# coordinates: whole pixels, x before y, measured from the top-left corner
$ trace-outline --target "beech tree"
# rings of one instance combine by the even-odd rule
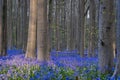
[[[38,9],[37,16],[37,59],[40,61],[45,61],[49,59],[49,55],[48,44],[47,46],[48,42],[48,31],[47,16],[47,0],[38,0],[38,4],[37,11]]]
[[[99,59],[99,68],[101,73],[110,72],[111,72],[113,65],[113,61],[114,57],[113,52],[114,51],[113,48],[113,36],[116,36],[114,35],[113,34],[113,28],[115,28],[114,26],[114,22],[115,18],[113,14],[114,12],[114,0],[102,0],[100,3],[100,13],[99,17],[100,15],[99,20],[99,47],[98,45],[99,49],[98,53],[99,57],[98,55]]]
[[[36,46],[36,31],[37,27],[36,29],[37,17],[37,0],[30,0],[30,13],[29,24],[28,37],[27,45],[26,56],[28,58],[35,58],[36,56],[35,52]]]

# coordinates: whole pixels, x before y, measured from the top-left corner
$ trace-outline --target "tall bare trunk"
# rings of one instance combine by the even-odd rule
[[[83,58],[84,54],[84,19],[85,21],[84,13],[85,5],[84,4],[84,0],[80,0],[79,3],[79,21],[78,25],[79,25],[77,33],[78,39],[78,43],[77,41],[78,45],[78,49],[79,53]]]
[[[95,35],[96,35],[95,31],[96,33],[95,28],[96,26],[95,21],[96,17],[95,19],[96,15],[96,10],[95,1],[94,0],[90,0],[90,28],[89,32],[90,30],[89,36],[90,40],[89,38],[89,52],[88,50],[90,58],[91,56],[94,57],[95,55],[95,41],[96,43],[95,39]]]
[[[36,44],[36,29],[37,15],[37,0],[30,0],[30,13],[29,24],[28,37],[27,45],[26,56],[28,58],[35,58],[36,56],[35,52]]]
[[[114,59],[113,52],[113,36],[116,36],[114,35],[113,34],[113,28],[115,28],[114,25],[114,14],[113,16],[114,10],[114,0],[103,0],[100,4],[100,15],[99,19],[100,17],[99,24],[99,65],[100,71],[101,73],[110,72],[112,70],[113,64],[113,57]]]
[[[3,0],[3,21],[2,34],[2,56],[8,55],[7,54],[7,0]]]
[[[0,56],[2,52],[2,0],[0,0]]]
[[[48,35],[47,31],[48,33],[47,19],[47,0],[38,0],[38,6],[37,21],[37,59],[40,61],[44,61],[48,60],[49,56],[48,45],[47,46],[48,40],[47,39]]]

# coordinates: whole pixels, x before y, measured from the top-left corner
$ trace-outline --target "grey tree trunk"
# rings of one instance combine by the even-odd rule
[[[25,25],[23,32],[24,36],[23,34],[23,42],[24,40],[23,45],[23,50],[26,51],[27,42],[28,32],[29,19],[29,11],[30,7],[29,9],[30,4],[30,0],[25,0],[25,5],[24,9],[25,7],[24,12],[25,12],[24,15],[25,21],[26,21],[24,25]]]
[[[77,33],[78,39],[78,43],[77,41],[78,45],[78,49],[79,53],[83,58],[84,54],[84,20],[85,22],[84,9],[85,9],[84,0],[80,0],[79,3],[79,14],[78,18],[79,16],[79,21],[78,25],[79,25]]]
[[[56,13],[55,17],[56,15],[56,20],[55,25],[56,23],[55,27],[56,25],[56,50],[59,51],[60,51],[60,22],[59,24],[60,18],[60,0],[56,0]]]
[[[49,51],[53,50],[52,49],[52,28],[51,27],[52,23],[52,19],[53,7],[53,0],[48,0],[48,5],[49,9],[47,10],[48,12],[48,16],[47,20],[48,18],[49,28],[49,33],[48,31],[49,37]]]
[[[96,15],[96,10],[95,1],[94,0],[90,0],[90,26],[89,30],[90,28],[89,32],[90,30],[89,37],[89,50],[88,53],[90,58],[91,56],[94,57],[95,55],[95,41],[96,43],[95,38],[95,34],[96,36],[95,32],[95,28],[96,26],[95,21],[96,17],[95,19]]]
[[[70,32],[71,34],[70,29],[71,31],[70,23],[71,11],[71,0],[66,0],[66,9],[67,7],[66,12],[66,21],[67,33],[66,32],[67,36],[67,49],[70,50],[71,49],[70,44],[71,44],[70,41],[71,43],[70,36],[71,38]]]
[[[47,0],[38,0],[38,6],[37,21],[37,59],[40,61],[47,61],[49,58],[48,41],[47,37],[48,38],[47,34],[48,35],[47,31],[48,33],[47,19]]]
[[[8,16],[7,21],[7,25],[8,23],[7,28],[7,34],[8,42],[7,40],[8,44],[7,43],[8,47],[7,45],[8,49],[11,49],[12,45],[12,32],[11,28],[12,30],[11,25],[11,20],[12,22],[11,17],[11,11],[12,13],[11,8],[12,10],[11,5],[12,7],[11,2],[12,1],[8,0],[7,7],[8,10],[7,11]]]
[[[115,28],[114,25],[114,20],[115,18],[113,14],[114,12],[114,0],[102,0],[104,1],[100,2],[100,15],[99,19],[100,17],[99,22],[99,46],[98,44],[99,48],[99,54],[98,52],[99,56],[98,54],[99,58],[99,68],[101,73],[110,72],[112,70],[113,64],[113,58],[114,60],[113,51],[113,36],[116,36],[114,35],[113,34],[113,28]]]

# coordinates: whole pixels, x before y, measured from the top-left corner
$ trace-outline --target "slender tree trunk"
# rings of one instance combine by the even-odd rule
[[[71,0],[71,8],[70,12],[71,10],[70,19],[70,37],[69,35],[70,39],[70,44],[69,42],[70,46],[70,50],[74,50],[75,48],[75,34],[74,36],[75,31],[74,28],[75,28],[74,21],[75,21],[74,12],[75,8],[74,10],[74,5],[75,1]]]
[[[24,25],[23,35],[24,33],[23,38],[23,50],[26,51],[27,42],[28,32],[29,20],[29,16],[30,10],[29,12],[30,7],[29,9],[30,4],[30,0],[25,0],[24,13],[25,25],[24,23],[25,27]]]
[[[14,31],[15,33],[14,26],[13,22],[14,20],[14,16],[12,15],[16,15],[14,13],[14,9],[13,2],[15,1],[12,0],[11,3],[11,20],[12,18],[11,23],[11,29],[13,30],[12,33],[12,50],[15,44],[15,38]]]
[[[27,48],[26,53],[26,57],[29,58],[35,58],[36,56],[35,52],[36,44],[36,28],[37,14],[37,0],[30,0],[30,15],[29,24],[28,37]]]
[[[2,11],[3,13],[2,8],[2,0],[0,0],[0,57],[2,54]]]
[[[60,14],[60,0],[56,0],[56,23],[55,21],[56,25],[56,50],[59,51],[60,51],[60,22],[59,24],[60,18],[59,20],[60,16],[59,18]]]
[[[1,21],[3,21],[2,34],[2,56],[8,55],[7,54],[7,0],[3,0],[3,20]]]
[[[3,21],[2,34],[2,56],[8,55],[7,54],[7,0],[3,0]]]
[[[53,36],[52,39],[53,37],[52,41],[53,47],[51,48],[56,49],[56,34],[55,36],[56,32],[56,28],[55,30],[56,26],[56,23],[55,25],[56,19],[56,0],[53,0],[53,8],[52,12],[53,10],[52,16],[53,18],[51,28],[52,26],[52,32]]]
[[[10,21],[10,15],[11,17],[10,13],[11,5],[11,1],[9,0],[7,4],[7,10],[8,8],[7,12],[8,16],[7,19],[8,17],[7,21],[7,25],[8,23],[7,28],[7,37],[8,41],[7,42],[9,43],[7,44],[8,46],[7,45],[8,49],[10,49],[10,45],[11,37],[10,39],[11,36],[10,31],[11,33],[10,28],[11,28],[10,23],[11,19]],[[9,26],[8,27],[8,25],[9,25]]]
[[[70,31],[71,30],[70,23],[71,11],[71,0],[66,0],[66,9],[67,7],[66,14],[66,21],[67,33],[67,49],[70,50],[70,43],[71,45],[70,40],[70,36],[71,38]]]
[[[80,0],[79,3],[79,24],[78,22],[79,25],[77,33],[78,39],[78,49],[79,53],[83,58],[84,54],[84,23],[85,19],[84,14],[85,5],[84,4],[84,0]]]
[[[95,55],[95,29],[96,25],[95,22],[96,17],[95,19],[96,15],[96,10],[95,1],[94,0],[90,0],[90,28],[89,32],[90,30],[89,36],[90,34],[89,39],[90,37],[89,42],[90,45],[89,46],[89,51],[88,51],[90,55],[88,56],[91,57],[91,56],[94,57]]]
[[[52,41],[51,34],[52,33],[51,30],[51,26],[52,18],[51,20],[52,14],[52,5],[53,7],[52,2],[54,0],[48,0],[47,5],[48,5],[47,8],[47,12],[48,12],[47,16],[47,20],[49,25],[48,24],[49,33],[48,31],[49,36],[48,41],[49,39],[48,47],[49,45],[49,50],[50,52],[52,48],[51,41]]]

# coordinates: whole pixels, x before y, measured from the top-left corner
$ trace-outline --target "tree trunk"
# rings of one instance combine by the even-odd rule
[[[3,20],[2,33],[2,56],[6,56],[7,54],[7,0],[3,0]]]
[[[37,59],[40,61],[45,61],[49,59],[49,54],[47,42],[48,43],[47,37],[48,39],[48,33],[47,35],[48,30],[46,29],[48,29],[47,24],[47,0],[38,0],[38,8],[37,19],[38,17],[37,22]]]
[[[113,16],[114,10],[114,0],[103,0],[100,4],[100,15],[99,19],[100,17],[99,22],[99,55],[98,53],[99,59],[99,68],[101,73],[110,72],[112,70],[113,64],[113,57],[114,59],[113,52],[113,36],[116,36],[114,35],[113,34],[113,28],[115,28],[114,25],[114,14]]]
[[[2,55],[2,11],[3,13],[2,8],[2,0],[0,0],[0,55]]]
[[[84,4],[84,0],[80,0],[79,3],[79,21],[78,25],[79,25],[77,33],[78,40],[77,44],[78,42],[78,49],[79,53],[81,56],[82,58],[84,55],[84,19],[85,21],[84,13],[85,5]]]
[[[71,0],[66,0],[66,9],[67,7],[66,12],[66,21],[67,33],[67,49],[70,50],[71,49],[70,44],[71,44],[70,41],[70,36],[71,38],[70,31],[71,30],[70,23],[71,11]]]
[[[27,42],[28,32],[29,19],[29,14],[27,13],[30,13],[29,8],[30,4],[30,0],[25,0],[24,13],[25,22],[24,26],[25,24],[23,34],[24,34],[23,37],[23,50],[26,51]]]
[[[27,46],[26,57],[29,58],[35,58],[36,56],[35,52],[36,44],[36,28],[37,14],[37,0],[30,0],[30,15],[29,24],[28,37]]]
[[[60,22],[59,24],[60,20],[60,16],[59,18],[60,14],[60,0],[56,0],[56,20],[55,25],[56,23],[55,27],[56,25],[56,50],[59,51],[60,51]]]
[[[117,34],[117,39],[116,37],[117,41],[116,43],[117,43],[116,47],[117,45],[116,49],[117,47],[117,61],[114,73],[112,77],[114,77],[118,75],[119,73],[120,75],[120,10],[119,12],[120,8],[120,0],[118,0],[116,1],[117,7],[117,11],[116,9],[117,15],[117,30],[116,28]]]
[[[95,33],[95,28],[96,26],[95,21],[96,17],[95,19],[96,15],[96,7],[95,9],[96,5],[95,7],[95,1],[94,0],[90,0],[90,26],[89,30],[90,28],[89,32],[90,30],[89,36],[90,40],[89,38],[89,52],[88,50],[89,54],[88,52],[90,58],[91,56],[94,57],[95,55],[95,41],[96,43],[95,39],[95,35],[98,35],[96,34]]]

